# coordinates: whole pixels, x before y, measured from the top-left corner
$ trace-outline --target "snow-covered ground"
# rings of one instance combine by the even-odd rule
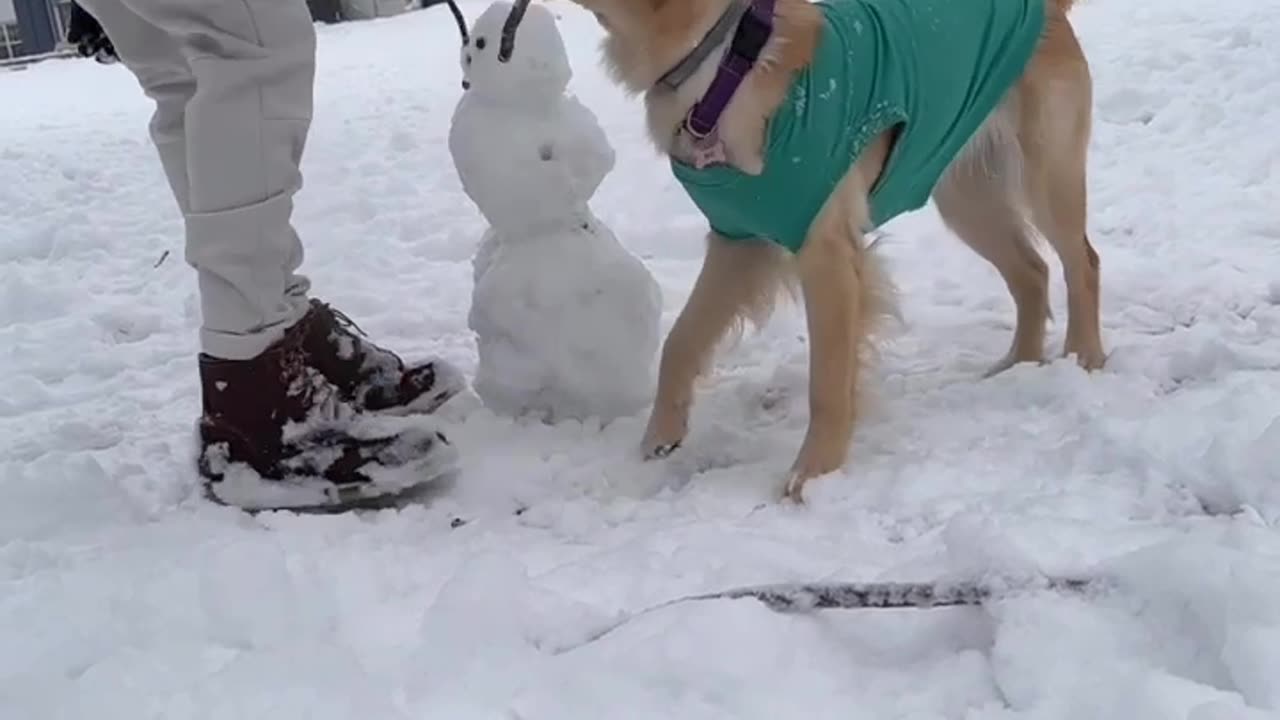
[[[845,472],[810,484],[805,508],[778,504],[778,484],[806,425],[804,319],[794,307],[720,356],[717,376],[704,386],[688,445],[664,463],[640,463],[635,453],[643,415],[606,426],[520,424],[493,416],[466,396],[442,410],[464,455],[464,476],[452,491],[402,511],[332,517],[246,516],[199,499],[191,463],[197,396],[194,274],[182,263],[180,223],[144,132],[150,109],[125,69],[63,59],[0,75],[0,618],[0,717],[6,720],[183,718],[366,719],[787,718],[1227,720],[1280,717],[1280,97],[1280,13],[1260,0],[1087,0],[1073,14],[1097,77],[1090,234],[1102,257],[1107,369],[1090,377],[1067,361],[978,378],[1007,347],[1013,310],[996,273],[945,233],[931,207],[892,224],[882,246],[901,291],[903,315],[869,380],[878,390]],[[439,351],[472,372],[475,342],[466,329],[473,251],[484,225],[461,191],[444,142],[460,88],[453,21],[439,10],[321,30],[317,110],[296,217],[317,294],[345,309],[374,337],[410,355]],[[571,88],[597,112],[619,155],[593,206],[662,282],[669,326],[700,265],[700,220],[643,138],[637,105],[610,86],[597,64],[594,20],[556,0],[577,75]],[[678,596],[739,584],[822,579],[917,579],[1033,568],[1053,573],[1104,572],[1120,579],[1120,592],[1092,598],[1023,594],[979,610],[869,611],[782,617],[748,600],[685,604],[641,617],[595,643],[560,653],[614,616]],[[1062,283],[1054,283],[1054,310],[1065,319]],[[473,20],[487,3],[469,0],[462,7]]]

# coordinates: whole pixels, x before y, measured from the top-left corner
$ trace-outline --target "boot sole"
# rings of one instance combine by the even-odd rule
[[[456,469],[441,473],[434,477],[412,485],[391,489],[381,493],[371,493],[366,485],[342,487],[332,486],[328,501],[308,502],[299,498],[298,502],[275,502],[256,504],[220,497],[216,490],[220,482],[203,482],[202,487],[205,498],[218,505],[243,511],[251,515],[267,512],[291,512],[301,514],[336,515],[354,511],[391,509],[403,506],[427,494],[433,489],[451,483],[457,476]],[[315,488],[311,486],[305,496],[315,497]]]
[[[236,476],[229,479],[225,473],[215,479],[207,475],[203,486],[205,496],[217,504],[243,510],[252,514],[267,511],[286,511],[315,514],[335,514],[356,510],[383,509],[400,505],[433,487],[448,483],[457,477],[459,470],[457,449],[451,445],[432,442],[433,451],[404,462],[395,462],[379,470],[370,467],[371,482],[338,485],[321,477],[309,476],[297,477],[292,480],[266,480],[243,464],[235,468]]]
[[[343,493],[339,491],[337,500],[329,503],[293,505],[281,505],[277,504],[254,507],[225,501],[217,495],[210,483],[203,483],[204,497],[217,505],[242,511],[251,516],[266,512],[287,512],[312,515],[335,515],[359,511],[372,511],[404,507],[428,493],[433,486],[446,483],[454,477],[450,475],[421,483],[421,484],[378,495],[362,495],[352,498],[343,498]]]

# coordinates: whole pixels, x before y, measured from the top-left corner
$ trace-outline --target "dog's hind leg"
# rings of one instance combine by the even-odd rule
[[[785,255],[778,247],[765,241],[738,242],[711,233],[702,269],[685,305],[664,342],[660,363],[656,395],[643,442],[643,450],[647,458],[664,457],[681,444],[687,432],[696,378],[709,368],[717,344],[746,319],[762,324],[772,309],[776,295],[783,283],[787,266]]]
[[[1087,236],[1087,156],[1091,122],[1091,79],[1085,57],[1067,20],[1061,16],[1051,19],[1042,47],[1019,85],[1021,112],[1019,134],[1026,164],[1025,185],[1036,227],[1050,241],[1062,263],[1067,287],[1068,319],[1063,355],[1075,354],[1080,365],[1089,370],[1101,368],[1106,360],[1100,329],[1100,261]]]
[[[1062,164],[1049,169],[1042,181],[1045,186],[1034,203],[1036,224],[1054,247],[1062,262],[1067,287],[1068,319],[1063,355],[1075,354],[1078,363],[1087,370],[1103,368],[1106,357],[1100,331],[1100,258],[1089,241],[1085,228],[1085,179],[1083,168],[1073,169]]]
[[[934,190],[933,197],[944,223],[972,249],[996,268],[1007,286],[1016,307],[1016,325],[1011,346],[1007,354],[986,372],[990,377],[1020,362],[1042,362],[1044,352],[1045,323],[1049,312],[1048,267],[1032,242],[1031,229],[1026,220],[1021,182],[1021,159],[1016,136],[1008,125],[1013,109],[1006,106],[993,115],[948,170]]]

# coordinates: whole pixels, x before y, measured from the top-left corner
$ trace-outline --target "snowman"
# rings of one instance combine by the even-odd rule
[[[604,422],[638,412],[651,397],[662,300],[659,287],[642,262],[623,247],[612,231],[593,214],[587,203],[615,163],[614,151],[592,112],[566,92],[571,75],[567,53],[551,12],[540,6],[530,6],[519,30],[519,41],[506,63],[497,59],[502,28],[512,5],[500,0],[478,18],[462,51],[463,93],[453,116],[448,145],[464,190],[489,223],[473,260],[474,286],[468,322],[477,339],[479,361],[472,387],[491,411],[512,416],[534,416],[546,422],[595,418]]]

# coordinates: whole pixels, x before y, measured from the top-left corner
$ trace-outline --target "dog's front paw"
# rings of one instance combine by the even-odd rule
[[[1104,368],[1107,358],[1106,354],[1100,346],[1089,346],[1081,344],[1075,347],[1065,347],[1062,355],[1067,356],[1075,355],[1076,361],[1079,366],[1087,371],[1096,371]]]
[[[810,441],[802,448],[786,478],[784,488],[783,499],[804,505],[803,491],[807,483],[816,478],[836,472],[842,468],[847,450],[847,444],[833,440],[826,442]]]
[[[643,453],[646,460],[665,458],[681,446],[687,432],[688,416],[687,412],[676,409],[661,410],[655,407],[642,442]]]
[[[1027,363],[1033,363],[1044,364],[1044,359],[1041,357],[1020,357],[1012,351],[995,363],[982,373],[982,379],[990,379],[1011,369],[1016,365]]]
[[[799,505],[804,504],[803,493],[803,489],[805,484],[809,478],[803,476],[799,473],[793,470],[787,475],[784,487],[783,500],[792,502]]]
[[[793,469],[787,474],[782,498],[783,502],[791,502],[797,505],[805,505],[803,492],[808,482],[816,478],[829,474],[835,470],[825,472],[811,471],[805,471]]]
[[[652,460],[665,458],[678,449],[681,443],[677,442],[671,444],[652,446],[646,443],[644,454],[646,460]]]

